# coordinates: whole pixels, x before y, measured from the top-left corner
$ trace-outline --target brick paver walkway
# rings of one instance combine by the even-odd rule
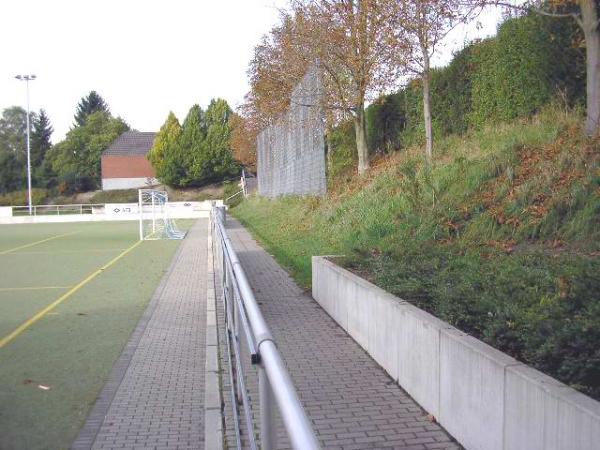
[[[204,410],[207,270],[206,263],[207,253],[208,219],[200,219],[194,225],[181,245],[153,298],[120,358],[115,365],[110,378],[73,447],[75,449],[198,449],[204,446]]]
[[[429,422],[425,413],[369,356],[325,312],[312,298],[301,290],[281,267],[256,243],[245,229],[235,220],[227,218],[227,229],[268,323],[285,360],[300,396],[320,438],[323,448],[356,449],[392,448],[410,450],[455,449],[460,448],[438,424]],[[235,435],[232,428],[229,384],[225,370],[223,380],[223,395],[226,417],[226,438],[229,448],[235,448]],[[254,402],[258,401],[252,368],[247,367],[250,377],[249,389]],[[223,319],[221,301],[217,300],[219,319]],[[221,365],[226,366],[221,345]],[[282,448],[290,445],[281,437]],[[280,430],[279,436],[284,436],[284,431]],[[221,329],[221,343],[224,336]]]

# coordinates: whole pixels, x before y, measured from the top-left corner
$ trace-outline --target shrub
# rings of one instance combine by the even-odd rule
[[[351,121],[347,121],[330,131],[327,137],[327,163],[328,177],[331,179],[335,178],[352,168],[356,162],[356,143],[354,131],[354,126]]]
[[[447,135],[465,133],[470,127],[479,128],[489,123],[506,122],[518,117],[528,116],[540,110],[542,106],[558,96],[564,104],[571,106],[583,100],[585,93],[585,72],[584,55],[582,49],[575,45],[581,38],[578,27],[567,20],[532,15],[507,20],[500,27],[496,37],[472,43],[457,53],[447,67],[431,69],[432,120],[435,140]],[[425,139],[424,130],[422,83],[420,79],[412,79],[400,92],[383,96],[367,108],[367,134],[371,152],[386,152],[413,145],[422,145]],[[339,134],[347,133],[347,139],[352,139],[345,124],[335,131]]]
[[[28,190],[22,190],[20,191],[15,191],[3,194],[0,194],[0,206],[23,206],[28,204]],[[32,188],[32,204],[35,205],[42,204],[44,200],[48,197],[48,192],[46,189]]]
[[[138,189],[124,189],[122,190],[115,190],[101,191],[94,194],[90,199],[90,203],[137,203],[139,199]]]
[[[399,149],[401,145],[400,136],[406,125],[406,121],[405,112],[402,95],[398,93],[381,97],[366,109],[367,135],[368,144],[369,148],[372,153],[387,153]]]

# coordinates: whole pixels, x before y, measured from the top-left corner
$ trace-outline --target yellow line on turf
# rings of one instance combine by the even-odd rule
[[[37,290],[58,289],[67,289],[73,287],[71,286],[40,286],[38,287],[16,287],[0,288],[0,291],[10,291],[29,290]]]
[[[0,340],[0,348],[2,348],[13,340],[20,334],[43,317],[49,312],[80,289],[90,281],[93,279],[143,242],[144,241],[138,241],[135,243],[99,269],[89,275],[63,295],[22,324],[12,332]]]
[[[0,252],[0,255],[2,255],[13,252],[14,251],[34,246],[51,240],[56,239],[77,233],[81,232],[79,231],[75,231],[73,232],[67,233],[54,236],[38,241],[20,246]]]
[[[85,253],[103,253],[110,252],[123,251],[123,248],[110,248],[108,249],[94,249],[72,250],[67,250],[45,251],[34,251],[16,252],[12,252],[12,254],[25,255],[48,254],[62,254]]]

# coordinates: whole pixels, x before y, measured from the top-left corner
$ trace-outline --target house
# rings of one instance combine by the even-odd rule
[[[102,190],[141,188],[147,187],[158,183],[155,171],[147,157],[147,155],[153,144],[156,133],[150,132],[127,131],[120,135],[103,153],[101,157]]]

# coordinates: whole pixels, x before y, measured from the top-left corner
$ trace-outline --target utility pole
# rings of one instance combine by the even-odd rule
[[[14,77],[21,81],[26,81],[27,108],[26,126],[27,144],[27,165],[28,187],[28,203],[29,215],[33,214],[32,213],[32,194],[31,171],[30,141],[30,117],[29,94],[29,81],[33,81],[37,78],[36,75],[18,75]]]

